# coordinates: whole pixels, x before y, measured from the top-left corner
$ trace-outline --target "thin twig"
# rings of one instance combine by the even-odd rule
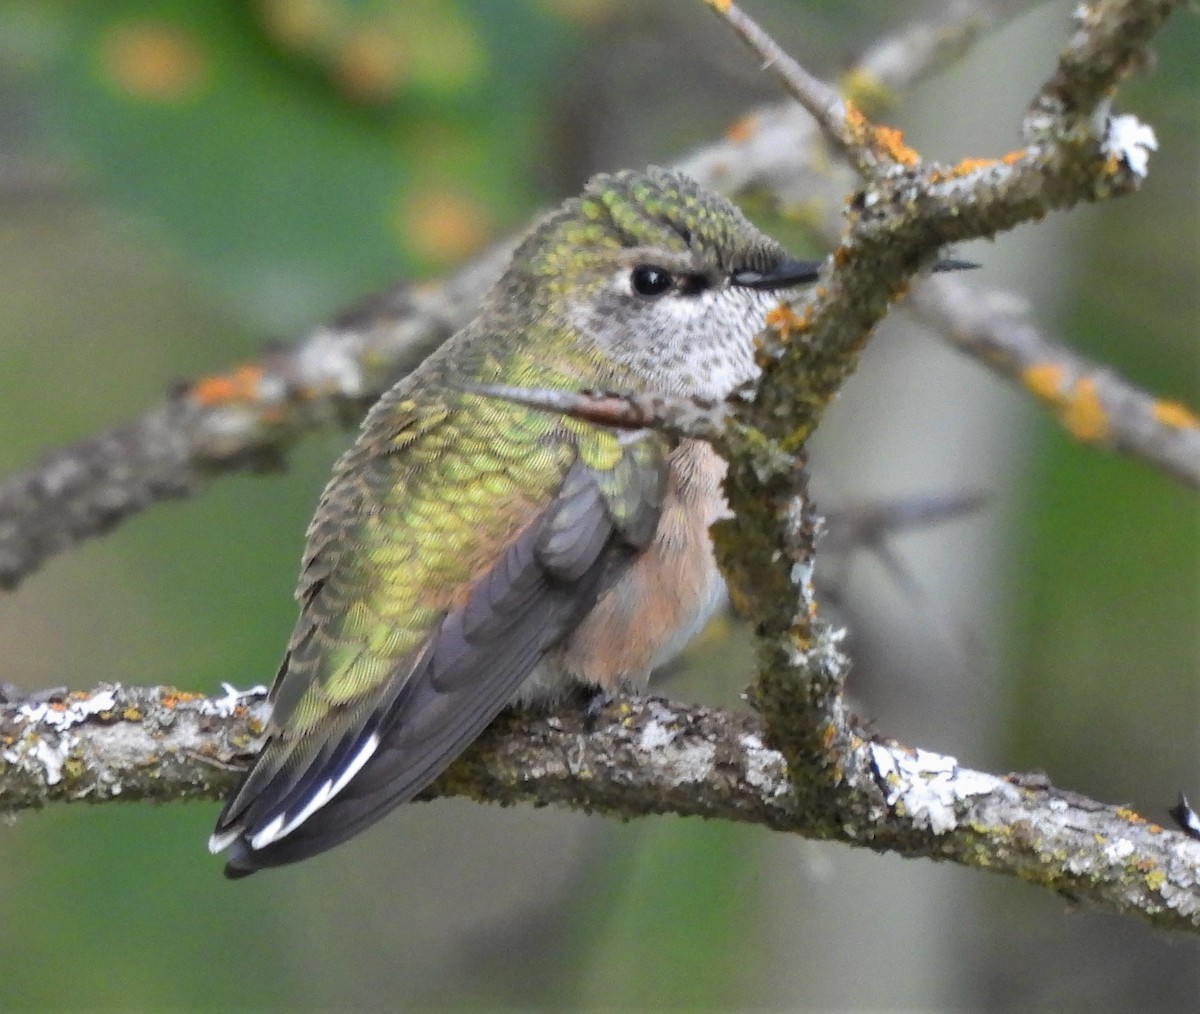
[[[741,39],[762,59],[764,68],[770,71],[782,84],[787,92],[808,111],[829,141],[866,177],[877,171],[881,154],[863,143],[863,137],[856,128],[851,108],[836,91],[808,72],[796,61],[766,32],[736,4],[728,0],[706,0],[709,6],[721,16]]]
[[[1081,443],[1111,448],[1152,464],[1193,488],[1200,489],[1200,420],[1185,405],[1156,397],[1131,385],[1112,371],[1045,337],[1030,320],[1027,304],[1006,293],[973,291],[955,279],[939,279],[937,284],[923,285],[913,294],[910,306],[921,320],[994,371],[1021,384],[1049,407],[1065,430]]]

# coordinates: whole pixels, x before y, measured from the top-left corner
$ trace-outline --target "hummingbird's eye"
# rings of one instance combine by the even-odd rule
[[[633,269],[630,278],[631,287],[636,294],[646,297],[655,297],[664,293],[672,287],[673,281],[671,274],[662,268],[650,265],[639,265]]]

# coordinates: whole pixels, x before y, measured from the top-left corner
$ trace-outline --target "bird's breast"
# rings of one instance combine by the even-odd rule
[[[725,586],[715,561],[708,526],[729,513],[720,485],[727,465],[705,442],[685,441],[672,452],[662,510],[653,539],[607,588],[560,648],[548,657],[522,688],[519,697],[523,702],[556,696],[572,682],[594,685],[609,691],[645,689],[651,672],[674,657],[725,601]]]

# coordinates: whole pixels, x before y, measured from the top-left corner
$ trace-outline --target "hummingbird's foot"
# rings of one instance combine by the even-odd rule
[[[0,705],[28,704],[33,705],[60,701],[66,698],[69,690],[65,687],[45,688],[31,691],[10,682],[0,682]]]
[[[590,733],[594,731],[601,715],[615,699],[615,695],[605,688],[597,686],[584,688],[583,713],[583,726],[585,732]]]

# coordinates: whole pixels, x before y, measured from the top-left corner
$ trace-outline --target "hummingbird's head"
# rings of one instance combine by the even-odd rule
[[[753,226],[733,204],[680,173],[652,167],[645,171],[593,176],[580,197],[570,199],[541,222],[520,244],[498,289],[505,301],[542,315],[642,378],[651,389],[721,398],[756,375],[752,339],[763,327],[766,313],[798,285],[814,280],[814,265],[792,260],[782,246]]]

